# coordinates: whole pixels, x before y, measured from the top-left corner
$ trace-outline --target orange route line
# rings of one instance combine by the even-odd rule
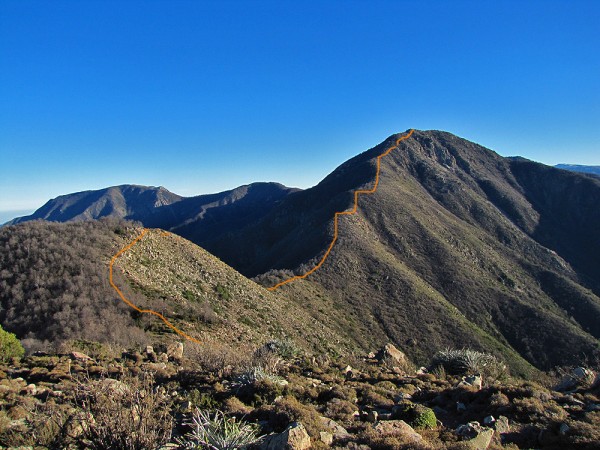
[[[334,217],[334,236],[328,248],[322,258],[317,265],[302,275],[295,276],[281,282],[271,287],[267,288],[269,291],[273,291],[286,284],[299,279],[303,279],[317,270],[321,267],[330,254],[338,238],[338,217],[344,215],[352,215],[357,212],[358,204],[358,196],[361,194],[367,195],[375,193],[379,185],[380,173],[381,159],[389,154],[394,149],[398,147],[401,141],[410,138],[415,129],[411,129],[408,134],[397,139],[395,144],[387,149],[380,155],[377,158],[376,165],[377,165],[374,185],[372,189],[368,190],[358,190],[354,191],[354,205],[352,210],[339,212],[335,212]]]
[[[141,313],[145,313],[153,315],[161,319],[168,327],[187,340],[200,344],[202,342],[185,333],[169,322],[162,314],[150,309],[142,309],[137,306],[127,299],[121,291],[116,285],[113,280],[113,268],[114,264],[119,257],[130,249],[138,242],[142,239],[145,234],[150,231],[144,228],[140,235],[114,255],[111,260],[109,266],[109,283],[117,293],[123,302],[135,310]],[[169,233],[163,232],[162,235],[166,235]]]

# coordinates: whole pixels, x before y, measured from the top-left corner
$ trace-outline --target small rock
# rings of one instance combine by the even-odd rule
[[[190,412],[192,409],[193,405],[191,401],[187,400],[183,401],[179,404],[179,405],[182,410],[186,412]]]
[[[560,436],[564,436],[567,434],[570,429],[570,428],[566,423],[562,423],[559,428],[559,434]]]
[[[484,425],[489,426],[493,425],[496,421],[496,419],[491,415],[484,417],[483,423]]]
[[[350,371],[350,374],[353,370],[353,368],[349,365],[347,365],[342,371],[343,374],[348,374]]]
[[[471,386],[476,388],[481,391],[483,385],[482,376],[478,374],[479,375],[474,375],[463,377],[462,376],[462,381],[459,382],[457,386]]]
[[[394,396],[394,401],[397,403],[399,403],[403,401],[404,400],[411,400],[412,398],[413,397],[409,394],[400,392]]]
[[[416,372],[417,375],[422,375],[428,373],[428,372],[427,368],[423,367],[420,367]]]
[[[35,384],[31,383],[32,384],[27,385],[25,389],[25,393],[28,395],[35,396],[37,392],[37,388]]]
[[[466,411],[466,405],[464,403],[460,402],[456,402],[456,408],[457,412],[461,412]]]
[[[379,415],[377,411],[373,410],[371,410],[370,412],[369,410],[367,417],[367,421],[371,423],[375,423],[378,421],[378,417]]]

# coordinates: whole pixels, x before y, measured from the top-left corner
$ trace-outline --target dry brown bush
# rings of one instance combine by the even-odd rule
[[[142,373],[140,377],[128,377],[118,380],[105,378],[97,381],[82,382],[78,387],[77,397],[83,416],[80,441],[88,448],[96,450],[122,449],[127,450],[138,450],[155,448],[167,442],[171,434],[173,420],[170,414],[170,401],[164,392],[159,389],[154,389],[153,377],[147,373]]]

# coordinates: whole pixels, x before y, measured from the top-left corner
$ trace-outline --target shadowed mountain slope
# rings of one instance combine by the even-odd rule
[[[310,301],[308,293],[320,288],[367,335],[379,334],[413,347],[406,350],[417,358],[443,346],[493,347],[508,355],[514,350],[540,368],[570,362],[574,359],[598,355],[600,332],[600,313],[598,256],[600,247],[597,231],[600,227],[600,180],[547,167],[533,162],[503,158],[489,150],[448,133],[418,131],[382,161],[380,187],[375,195],[360,197],[358,215],[341,217],[339,238],[327,262],[308,279],[284,286],[304,302]],[[375,170],[375,158],[396,141],[394,135],[380,145],[348,161],[317,186],[289,197],[258,223],[228,237],[222,258],[251,276],[273,267],[301,274],[316,264],[332,237],[333,212],[352,208],[352,190],[371,188]],[[259,279],[269,286],[286,277],[273,270]],[[278,237],[272,245],[269,236]]]
[[[128,185],[117,186],[95,191],[88,191],[64,195],[51,200],[31,215],[14,219],[8,225],[39,219],[56,222],[74,222],[106,218],[122,219],[139,221],[148,227],[156,227],[177,232],[181,236],[200,242],[233,229],[237,229],[246,223],[258,220],[287,195],[299,189],[285,187],[278,183],[259,183],[247,185],[219,193],[184,198],[161,187],[152,187]]]

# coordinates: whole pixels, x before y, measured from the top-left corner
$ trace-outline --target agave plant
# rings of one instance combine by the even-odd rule
[[[260,439],[255,425],[246,423],[242,420],[238,421],[234,418],[227,418],[222,411],[218,410],[211,415],[208,411],[203,411],[197,408],[193,414],[191,421],[186,424],[193,429],[181,438],[177,440],[178,445],[183,449],[225,450],[244,449],[255,443]]]
[[[495,356],[469,349],[446,349],[437,353],[434,357],[432,363],[433,366],[441,366],[449,373],[453,374],[476,373],[484,372],[486,368],[494,367],[501,364]]]

